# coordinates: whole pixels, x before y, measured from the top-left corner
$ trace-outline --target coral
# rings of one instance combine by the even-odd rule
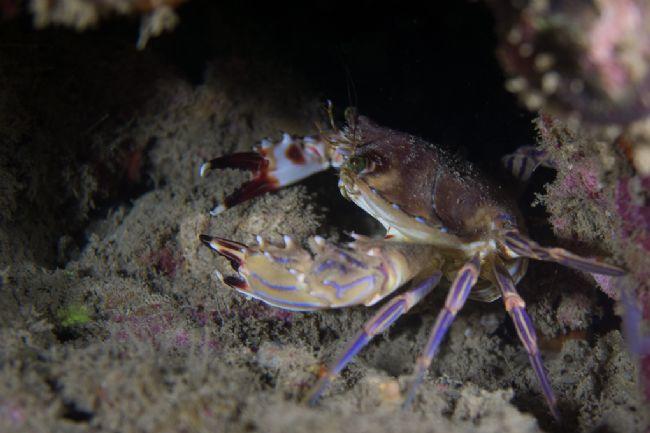
[[[499,38],[498,52],[502,64],[509,76],[505,88],[516,93],[529,110],[542,110],[536,123],[541,145],[539,149],[557,171],[557,176],[540,199],[547,207],[555,234],[569,242],[579,242],[595,253],[610,253],[628,268],[629,275],[623,279],[593,276],[604,293],[617,300],[627,291],[645,313],[635,317],[640,328],[649,319],[650,258],[650,132],[650,3],[641,0],[565,2],[532,0],[521,2],[488,1],[495,13]],[[577,326],[584,302],[578,297],[566,297],[558,308],[558,319],[571,329]],[[645,368],[648,353],[634,352],[639,357],[647,357],[641,363],[643,380],[650,384],[650,373]]]
[[[544,1],[531,0],[523,2],[511,2],[491,1],[496,16],[500,38],[499,56],[507,72],[513,76],[508,82],[508,89],[517,93],[530,110],[542,108],[595,122],[627,123],[647,116],[650,112],[650,27],[650,5],[644,0],[566,2],[558,0]]]
[[[626,292],[631,293],[629,303],[637,303],[644,314],[630,316],[630,307],[624,315],[634,318],[635,323],[627,327],[643,327],[645,322],[650,321],[650,253],[650,201],[647,194],[650,189],[650,178],[637,172],[628,157],[625,147],[621,146],[621,134],[612,138],[609,128],[583,124],[570,125],[565,121],[545,113],[537,121],[541,146],[553,161],[557,172],[556,180],[548,185],[545,194],[539,198],[545,203],[550,214],[550,221],[557,235],[566,240],[589,242],[593,251],[610,252],[629,270],[628,276],[621,278],[593,276],[604,293],[617,300]],[[562,303],[558,310],[558,318],[579,317],[573,313],[581,309],[579,297]],[[650,384],[647,366],[648,353],[634,350],[641,366],[642,383]],[[628,338],[630,346],[639,345]]]
[[[620,178],[616,187],[615,199],[617,214],[620,216],[622,224],[622,234],[623,238],[639,246],[646,251],[650,253],[650,177],[642,178],[634,175],[634,177]],[[637,276],[642,280],[650,281],[650,269],[642,275]]]
[[[187,0],[103,0],[99,1],[89,0],[30,0],[26,2],[14,0],[1,0],[0,5],[0,17],[10,19],[19,16],[25,7],[22,3],[28,3],[27,7],[33,16],[33,23],[36,28],[43,28],[51,26],[66,26],[82,31],[95,27],[102,21],[114,16],[129,16],[133,15],[141,17],[139,35],[136,46],[141,50],[145,47],[150,38],[158,36],[164,32],[173,30],[178,23],[178,16],[174,10]]]

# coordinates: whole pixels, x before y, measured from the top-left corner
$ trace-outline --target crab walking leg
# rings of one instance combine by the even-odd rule
[[[636,295],[628,290],[622,290],[621,300],[624,310],[622,327],[624,332],[626,342],[631,353],[643,356],[650,354],[650,335],[644,335],[641,330],[641,325],[643,322],[643,313],[636,298]]]
[[[277,143],[273,143],[268,140],[262,141],[256,152],[244,152],[227,155],[213,159],[203,164],[200,169],[200,174],[203,178],[210,169],[223,169],[227,168],[252,171],[254,178],[216,204],[210,212],[214,216],[238,204],[268,192],[274,191],[303,179],[330,167],[329,150],[329,144],[319,137],[293,137],[285,132],[281,141]]]
[[[605,263],[595,258],[589,258],[580,256],[561,248],[549,248],[543,247],[534,241],[524,236],[519,232],[515,230],[511,230],[503,233],[501,243],[517,256],[522,256],[538,260],[549,261],[553,262],[582,271],[590,273],[614,276],[622,276],[627,272],[616,266]]]
[[[547,152],[535,146],[522,146],[513,153],[506,155],[502,158],[502,162],[506,169],[521,181],[528,181],[535,170],[540,166],[551,168],[556,168],[554,163],[550,158]]]
[[[320,377],[305,399],[310,404],[314,404],[331,382],[353,358],[363,348],[377,335],[389,328],[397,319],[408,311],[429,293],[438,283],[442,275],[439,271],[433,275],[418,283],[416,287],[392,299],[375,314],[363,327],[356,336],[336,359]]]
[[[542,391],[552,414],[558,421],[560,417],[557,408],[557,401],[544,368],[538,347],[536,334],[531,320],[525,309],[525,303],[518,293],[510,275],[506,269],[500,263],[494,262],[493,269],[497,285],[501,290],[506,310],[511,317],[517,331],[518,335],[528,354],[529,358],[542,389]]]
[[[480,270],[480,261],[477,254],[467,263],[461,268],[451,286],[443,309],[439,314],[433,327],[428,341],[421,356],[417,360],[415,375],[403,406],[405,408],[409,407],[415,395],[417,388],[421,382],[433,359],[443,338],[446,334],[451,324],[455,318],[458,312],[463,306],[472,288],[476,283],[478,279]]]

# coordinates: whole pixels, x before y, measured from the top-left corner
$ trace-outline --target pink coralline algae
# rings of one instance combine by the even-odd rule
[[[631,177],[619,180],[616,191],[616,201],[617,211],[621,221],[622,238],[630,245],[626,252],[626,261],[638,287],[634,290],[634,294],[624,294],[623,301],[625,308],[624,322],[627,340],[632,352],[639,358],[641,381],[645,391],[646,400],[650,401],[650,335],[645,335],[643,330],[650,321],[650,268],[649,264],[650,240],[650,178]]]
[[[566,174],[562,182],[561,189],[570,193],[578,190],[582,192],[588,197],[598,201],[602,201],[602,194],[603,185],[599,179],[600,171],[598,168],[599,162],[594,158],[583,159],[573,164],[573,168],[570,172]]]
[[[145,264],[153,266],[157,271],[170,278],[174,278],[177,272],[184,262],[184,257],[176,250],[169,246],[164,246],[158,250],[150,252],[143,259]]]
[[[518,95],[530,110],[542,108],[596,123],[626,123],[646,117],[650,112],[650,25],[650,3],[644,0],[591,1],[569,2],[559,0],[508,2],[489,0],[495,12],[500,42],[498,51],[502,64],[511,77],[507,88]]]
[[[190,350],[197,347],[206,347],[212,350],[219,350],[219,344],[217,340],[209,339],[197,341],[193,327],[187,325],[187,318],[176,311],[167,309],[161,304],[153,304],[141,308],[128,314],[116,314],[110,318],[114,324],[113,337],[121,342],[134,343],[138,342],[152,345],[156,349],[167,349]],[[190,311],[189,318],[194,319],[194,312]]]
[[[650,176],[642,179],[636,177],[634,178],[626,178],[619,180],[616,192],[616,204],[618,213],[621,218],[622,228],[624,237],[636,244],[640,246],[646,251],[650,251]],[[645,277],[650,279],[650,273]]]

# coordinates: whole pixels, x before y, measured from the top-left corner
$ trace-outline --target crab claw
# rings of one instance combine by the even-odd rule
[[[423,269],[431,266],[431,260],[423,260],[432,256],[431,246],[366,241],[355,248],[345,248],[330,244],[318,236],[311,238],[309,242],[313,253],[307,251],[289,237],[284,237],[284,246],[276,246],[258,237],[256,246],[249,246],[222,238],[201,235],[200,240],[212,249],[229,260],[238,276],[219,276],[222,281],[245,295],[259,299],[268,304],[290,310],[305,311],[361,304],[372,305],[394,291]]]
[[[226,155],[213,159],[201,165],[199,173],[203,178],[210,169],[228,169],[247,170],[254,174],[254,178],[243,184],[231,194],[216,204],[210,212],[214,217],[229,208],[260,195],[277,190],[284,186],[292,184],[318,172],[326,170],[330,165],[328,143],[319,137],[293,137],[285,132],[280,142],[274,143],[268,140],[263,140],[254,152],[243,152]]]
[[[203,243],[216,251],[221,255],[230,261],[232,267],[236,272],[244,261],[245,253],[247,247],[243,244],[228,240],[223,238],[213,237],[206,235],[200,235],[200,239]]]

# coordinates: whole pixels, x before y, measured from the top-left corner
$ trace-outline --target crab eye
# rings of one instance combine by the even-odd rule
[[[366,158],[360,157],[358,157],[354,156],[356,157],[351,157],[348,162],[348,165],[351,170],[357,174],[363,172],[366,168],[368,166],[368,162]]]
[[[358,113],[356,107],[347,107],[344,112],[344,116],[349,125],[349,126],[353,127],[356,123],[357,117],[358,117]]]

